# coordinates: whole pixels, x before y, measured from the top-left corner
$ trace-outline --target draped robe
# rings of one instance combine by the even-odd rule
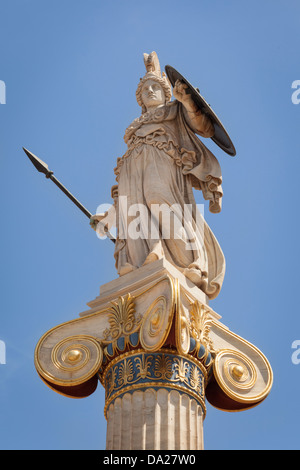
[[[205,199],[209,201],[209,211],[216,213],[221,210],[222,190],[221,186],[222,178],[219,163],[215,157],[198,138],[195,133],[206,136],[212,124],[206,116],[202,115],[201,126],[193,129],[182,104],[176,100],[163,106],[147,112],[135,120],[126,130],[124,138],[128,148],[124,156],[118,159],[115,173],[118,184],[117,213],[117,227],[118,233],[115,251],[116,266],[120,275],[128,272],[150,262],[164,257],[204,292],[211,299],[217,296],[221,288],[225,271],[225,259],[217,240],[197,207],[194,197],[193,188],[201,190]]]

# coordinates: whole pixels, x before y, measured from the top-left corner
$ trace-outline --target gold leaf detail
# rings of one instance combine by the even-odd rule
[[[132,333],[141,321],[142,318],[140,314],[135,318],[135,311],[134,298],[128,293],[125,297],[119,297],[116,302],[111,302],[111,307],[109,307],[108,312],[109,316],[108,317],[110,328],[106,328],[103,333],[104,339],[113,341],[118,339],[122,335],[128,336]]]
[[[113,391],[115,384],[115,383],[117,376],[116,372],[117,368],[118,367],[114,367],[113,369],[112,367],[111,373],[108,375],[107,380],[107,393],[109,394]]]
[[[144,379],[148,377],[151,377],[151,371],[148,370],[151,368],[153,356],[147,356],[145,359],[145,355],[146,354],[142,353],[142,356],[135,359],[137,369],[139,370],[137,377],[140,378]]]
[[[189,368],[188,362],[183,360],[181,357],[180,361],[178,358],[177,360],[177,364],[175,364],[175,369],[178,375],[178,377],[181,382],[185,382]]]
[[[190,383],[192,388],[193,388],[200,393],[201,392],[202,378],[202,377],[199,370],[196,366],[194,366],[191,368],[190,375]]]
[[[119,380],[120,384],[125,385],[129,383],[133,378],[133,365],[131,360],[129,360],[125,359],[123,363],[121,364],[119,372]]]
[[[209,336],[210,329],[212,322],[209,312],[205,307],[205,306],[198,301],[193,303],[190,313],[191,320],[190,323],[190,330],[192,335],[196,341],[198,341],[205,346],[212,350],[213,349],[212,342]]]
[[[154,374],[156,377],[160,377],[162,379],[170,379],[172,375],[172,363],[171,358],[167,357],[164,353],[156,357],[155,364],[155,370]]]

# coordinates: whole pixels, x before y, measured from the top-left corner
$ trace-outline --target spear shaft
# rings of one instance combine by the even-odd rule
[[[56,185],[75,205],[90,219],[92,215],[70,192],[58,179],[54,176],[53,171],[49,170],[48,165],[29,151],[23,147],[24,151],[33,164],[37,170],[45,175],[47,179],[51,179]],[[108,230],[105,230],[105,232],[110,240],[112,240],[115,244],[115,238],[110,234]]]
[[[53,174],[52,172],[48,172],[51,174],[48,176],[46,174],[46,178],[48,178],[52,180],[57,186],[58,188],[62,190],[76,206],[90,219],[92,215],[73,195],[67,190]]]

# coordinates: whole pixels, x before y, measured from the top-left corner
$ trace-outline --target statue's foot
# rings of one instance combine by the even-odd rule
[[[119,275],[121,276],[133,271],[133,270],[137,269],[134,266],[128,263],[125,263],[125,265],[121,267],[120,272],[119,270]]]
[[[158,255],[152,252],[150,252],[148,256],[146,258],[145,263],[144,261],[143,265],[146,265],[155,261],[159,259]]]
[[[195,285],[199,287],[200,289],[205,291],[208,282],[206,273],[202,272],[199,268],[191,267],[184,269],[183,273],[185,277],[192,281]]]
[[[193,268],[186,268],[185,270],[184,268],[183,274],[196,285],[199,285],[202,279],[202,275],[200,270]]]

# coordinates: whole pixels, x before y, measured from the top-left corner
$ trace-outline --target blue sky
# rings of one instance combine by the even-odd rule
[[[204,429],[205,449],[299,449],[299,388],[300,366],[292,363],[292,343],[300,338],[299,303],[298,181],[300,148],[299,137],[300,106],[292,102],[292,82],[300,79],[299,60],[300,3],[292,0],[253,1],[227,0],[146,1],[56,0],[1,0],[0,79],[6,83],[6,105],[0,104],[1,240],[1,299],[0,340],[6,344],[6,364],[0,364],[0,449],[105,449],[104,391],[99,384],[95,393],[86,399],[74,400],[58,395],[45,386],[37,375],[33,362],[34,347],[42,334],[54,326],[77,317],[98,294],[100,285],[116,278],[112,243],[98,239],[89,226],[87,218],[50,182],[36,172],[22,150],[24,146],[46,161],[57,177],[93,213],[99,204],[111,203],[110,188],[115,183],[113,171],[117,158],[125,152],[124,129],[141,112],[134,95],[139,78],[144,75],[143,53],[156,50],[162,67],[172,65],[197,86],[220,118],[235,144],[237,156],[233,158],[225,154],[212,141],[204,143],[216,154],[222,167],[224,196],[222,214],[210,214],[206,206],[205,215],[225,254],[227,269],[222,292],[210,305],[230,329],[258,347],[270,361],[274,375],[274,385],[268,398],[253,410],[237,413],[222,412],[208,405]],[[198,204],[203,202],[199,192],[196,196]]]

